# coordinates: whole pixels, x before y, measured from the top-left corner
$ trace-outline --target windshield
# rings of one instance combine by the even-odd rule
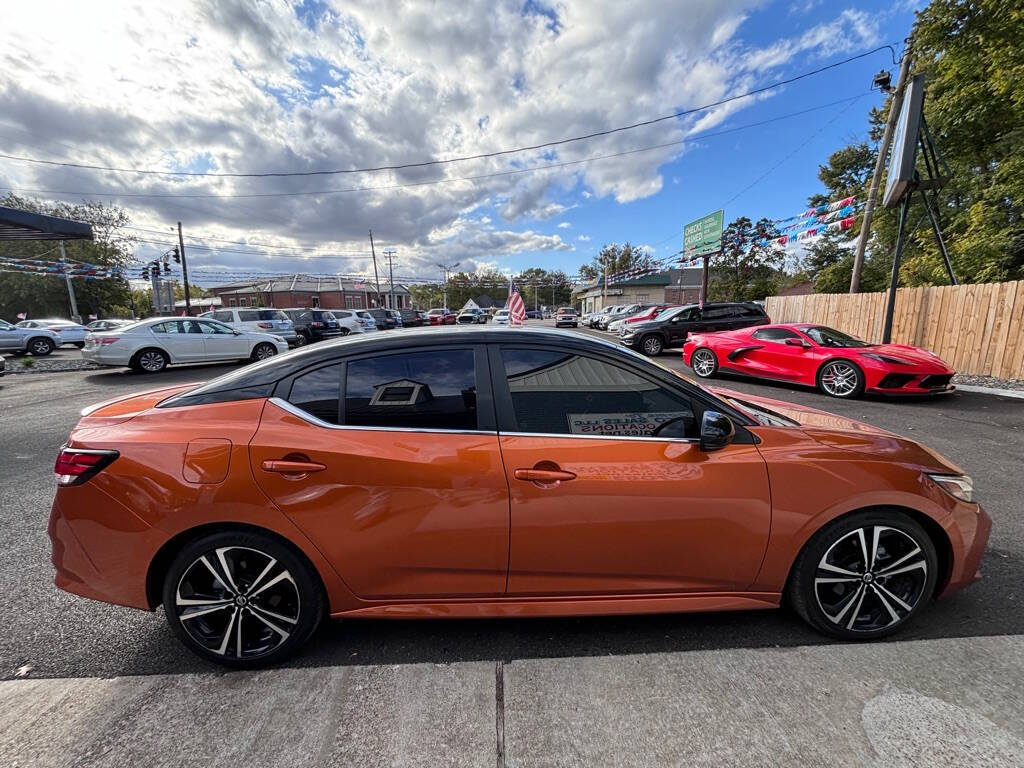
[[[844,333],[824,326],[813,326],[802,329],[811,339],[820,345],[826,347],[852,348],[857,347],[865,347],[874,346],[872,343],[866,342]]]

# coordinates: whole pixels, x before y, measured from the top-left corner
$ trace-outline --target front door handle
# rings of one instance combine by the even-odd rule
[[[530,469],[523,468],[514,470],[514,477],[518,480],[548,485],[571,480],[576,479],[576,474],[568,471],[547,469]]]
[[[270,472],[274,472],[287,475],[302,475],[314,472],[318,472],[326,469],[326,466],[316,462],[281,459],[279,460],[266,460],[262,462],[261,466],[264,471]]]

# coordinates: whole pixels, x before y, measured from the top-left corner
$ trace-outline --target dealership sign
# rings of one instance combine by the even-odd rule
[[[670,421],[685,417],[693,418],[691,412],[648,412],[642,413],[566,414],[571,434],[620,436],[650,436],[660,426]]]
[[[722,236],[724,221],[724,210],[720,210],[698,219],[686,225],[684,229],[683,250],[683,257],[688,258],[704,256],[720,251],[722,247]]]

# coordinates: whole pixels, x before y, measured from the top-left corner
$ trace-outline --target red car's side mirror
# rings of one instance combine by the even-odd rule
[[[801,347],[801,348],[810,346],[808,343],[801,339],[797,338],[790,337],[790,338],[785,339],[785,344],[791,346]]]

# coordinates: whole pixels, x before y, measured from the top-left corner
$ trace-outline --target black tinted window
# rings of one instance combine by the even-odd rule
[[[792,331],[787,329],[777,328],[769,328],[755,331],[751,337],[755,339],[769,341],[783,341],[788,338],[799,338],[799,335]]]
[[[734,317],[734,309],[730,306],[711,306],[705,308],[702,313],[702,318],[705,320],[716,320]]]
[[[238,317],[240,322],[252,322],[258,320],[258,313],[255,311],[248,310],[238,311]]]
[[[692,403],[687,398],[627,369],[598,359],[565,352],[546,350],[504,348],[502,354],[518,432],[578,435],[698,437],[698,424]]]
[[[748,306],[743,306],[739,308],[741,316],[752,318],[760,318],[765,316],[765,311],[756,305],[750,305]]]
[[[294,382],[288,399],[292,404],[323,421],[334,424],[339,423],[339,405],[341,377],[341,364],[335,364],[314,370],[298,377]]]
[[[472,430],[477,428],[476,393],[474,358],[472,349],[411,353],[371,358],[348,363],[344,420],[346,425],[404,428],[422,428]]]

